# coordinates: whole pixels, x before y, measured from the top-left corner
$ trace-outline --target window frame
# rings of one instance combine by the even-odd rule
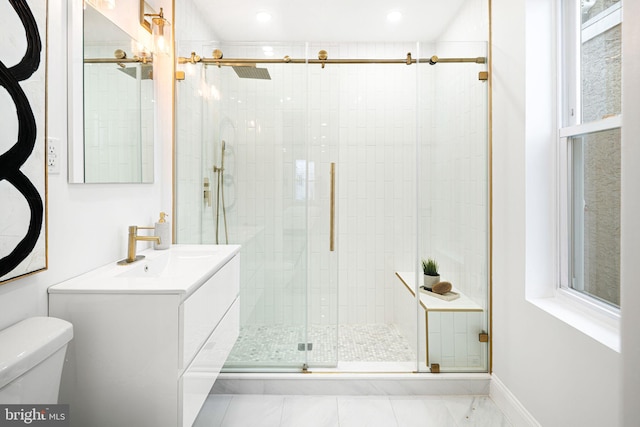
[[[593,134],[599,132],[622,128],[622,114],[613,115],[602,119],[585,123],[582,122],[581,78],[581,46],[586,34],[586,41],[622,23],[622,0],[604,10],[582,25],[580,18],[580,0],[561,0],[560,5],[558,56],[560,68],[559,80],[562,84],[559,91],[558,114],[558,188],[558,203],[559,211],[558,242],[559,264],[557,293],[569,298],[588,309],[594,309],[607,317],[620,320],[620,309],[614,305],[598,298],[579,291],[572,287],[573,275],[572,266],[573,262],[572,241],[575,235],[573,231],[576,225],[573,220],[573,194],[572,169],[573,161],[570,141],[574,137]]]

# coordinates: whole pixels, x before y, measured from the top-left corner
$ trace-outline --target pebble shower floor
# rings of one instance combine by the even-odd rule
[[[394,325],[384,324],[357,325],[341,325],[338,330],[338,358],[340,362],[409,362],[415,360],[415,355],[407,340]],[[300,337],[304,337],[302,328],[295,326],[271,325],[267,326],[242,326],[238,340],[227,360],[227,367],[266,363],[271,364],[283,364],[300,362],[304,357],[303,352],[298,349],[298,344],[303,341]],[[335,359],[335,348],[333,344],[336,331],[336,326],[310,326],[308,342],[313,345],[309,353],[309,360],[315,362],[331,361]]]

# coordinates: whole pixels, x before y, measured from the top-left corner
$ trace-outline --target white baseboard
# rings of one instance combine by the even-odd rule
[[[502,383],[498,377],[493,374],[490,385],[490,397],[494,402],[507,417],[514,427],[541,427],[540,423],[533,417],[510,390]]]

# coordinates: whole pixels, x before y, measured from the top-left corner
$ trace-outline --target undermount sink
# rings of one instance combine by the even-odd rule
[[[148,249],[138,252],[146,258],[127,265],[118,265],[113,262],[61,283],[50,288],[49,293],[155,293],[159,294],[174,293],[182,294],[183,298],[187,298],[191,294],[209,277],[213,275],[233,257],[239,252],[240,245],[172,245],[168,250],[158,250]]]

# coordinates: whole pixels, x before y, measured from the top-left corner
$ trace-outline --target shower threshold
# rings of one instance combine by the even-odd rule
[[[281,366],[244,366],[237,364],[225,365],[221,372],[230,374],[237,373],[262,373],[266,374],[271,373],[294,374],[298,373],[307,374],[375,374],[396,373],[400,374],[404,373],[429,372],[428,368],[424,365],[417,370],[416,361],[406,362],[387,362],[372,361],[368,362],[340,362],[336,365],[311,365],[304,369],[304,364],[296,366],[285,367]]]
[[[288,395],[452,395],[489,395],[491,375],[487,373],[443,373],[439,374],[423,373],[329,373],[322,373],[315,371],[311,374],[289,373],[221,373],[212,388],[211,394],[265,394]]]

